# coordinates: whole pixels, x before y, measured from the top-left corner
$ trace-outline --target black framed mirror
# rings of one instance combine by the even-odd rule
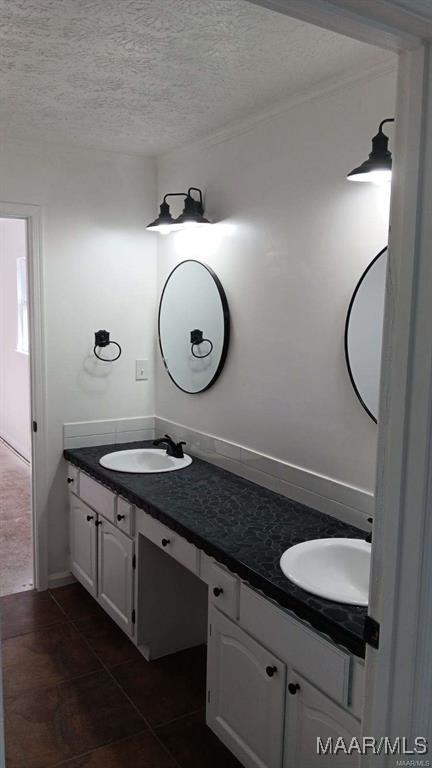
[[[197,394],[210,388],[221,374],[226,358],[229,344],[230,324],[228,304],[222,284],[211,268],[196,260],[186,260],[177,265],[168,276],[160,298],[158,318],[159,345],[166,371],[173,382],[179,389],[188,394]]]
[[[378,412],[384,310],[387,263],[387,245],[375,257],[363,273],[355,289],[349,305],[345,328],[345,354],[348,371],[353,387],[360,402],[373,421],[377,424]]]

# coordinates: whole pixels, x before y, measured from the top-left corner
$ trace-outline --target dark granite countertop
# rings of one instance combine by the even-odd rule
[[[189,467],[175,472],[156,474],[140,474],[120,473],[105,469],[99,465],[99,458],[111,451],[153,446],[150,441],[112,446],[108,445],[64,450],[64,457],[113,491],[118,493],[162,522],[226,566],[250,584],[358,656],[365,657],[365,645],[363,634],[366,608],[337,603],[311,595],[289,581],[283,574],[279,565],[280,556],[289,546],[314,538],[339,537],[366,538],[363,531],[246,480],[195,457]]]

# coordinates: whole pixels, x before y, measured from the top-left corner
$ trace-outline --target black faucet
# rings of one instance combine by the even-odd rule
[[[160,439],[154,440],[153,444],[156,446],[162,445],[166,445],[166,451],[167,455],[177,458],[183,458],[184,454],[182,446],[187,444],[183,441],[176,444],[173,440],[169,435],[166,435]]]

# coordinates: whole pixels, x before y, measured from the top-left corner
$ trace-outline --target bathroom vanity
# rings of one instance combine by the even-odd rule
[[[303,591],[287,580],[279,567],[279,557],[287,547],[306,539],[342,536],[365,538],[361,531],[195,458],[189,468],[166,474],[132,475],[101,468],[98,460],[107,452],[106,446],[65,450],[70,504],[70,534],[71,570],[75,576],[149,660],[207,641],[207,724],[247,768],[312,768],[333,765],[335,757],[317,755],[317,739],[360,737],[363,695],[364,657],[363,627],[367,609],[330,602]],[[338,754],[337,765],[357,766],[358,756]]]

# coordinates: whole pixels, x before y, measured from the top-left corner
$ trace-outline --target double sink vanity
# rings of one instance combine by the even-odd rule
[[[364,532],[194,457],[168,455],[150,442],[117,446],[119,450],[107,456],[107,446],[68,449],[63,453],[68,464],[71,570],[75,576],[131,639],[148,661],[196,645],[207,642],[207,724],[247,768],[307,768],[333,766],[334,756],[317,754],[317,738],[359,737],[361,730],[365,644],[363,639],[369,551]],[[338,755],[338,765],[356,766],[357,755]],[[350,598],[352,604],[335,601]]]

